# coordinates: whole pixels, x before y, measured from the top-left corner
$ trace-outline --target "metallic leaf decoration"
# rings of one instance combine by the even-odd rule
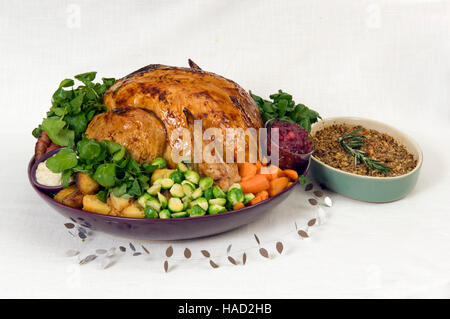
[[[227,254],[231,254],[230,253],[232,247],[232,244],[230,244],[227,248]]]
[[[260,247],[259,252],[263,257],[268,258],[269,258],[269,256],[267,250],[265,248],[261,248]]]
[[[122,246],[119,247],[119,248],[121,252],[126,252],[126,248]]]
[[[102,255],[107,253],[107,250],[103,249],[97,249],[96,252],[98,255]]]
[[[233,257],[229,256],[228,255],[228,259],[231,264],[236,265],[237,265],[237,263],[235,259]]]
[[[149,251],[145,246],[141,245],[141,247],[144,251],[145,253],[149,255],[151,253]]]
[[[79,238],[83,240],[87,238],[87,235],[84,233],[80,231],[78,234]]]
[[[86,264],[96,259],[97,257],[97,255],[91,254],[93,255],[89,255],[80,261],[79,264],[82,265]]]
[[[306,185],[305,190],[305,191],[309,191],[313,189],[313,184],[310,183]]]
[[[143,253],[139,252],[136,252],[132,255],[135,256],[139,256]]]
[[[247,256],[246,253],[243,253],[243,265],[245,265],[247,260]]]
[[[185,258],[187,259],[191,258],[192,254],[189,248],[185,248],[184,253]]]
[[[80,252],[76,250],[69,250],[66,252],[66,256],[68,257],[72,257],[77,256]]]
[[[106,255],[107,257],[111,257],[115,255],[116,251],[116,249],[117,248],[113,247],[109,249]]]
[[[284,247],[282,243],[283,242],[277,242],[276,244],[276,248],[279,254],[282,254]]]
[[[308,233],[303,230],[299,230],[298,233],[299,236],[303,238],[307,238],[309,237]]]
[[[129,245],[130,249],[134,252],[136,251],[136,249],[134,245],[130,242]]]
[[[170,246],[166,249],[166,255],[169,259],[173,254],[173,248],[174,247]]]
[[[210,264],[212,268],[219,268],[219,267],[214,261],[210,260]]]
[[[333,204],[331,198],[327,196],[327,197],[324,198],[324,204],[329,207],[332,207]]]
[[[308,199],[309,203],[314,206],[318,204],[317,200],[313,198],[309,198],[311,199]]]
[[[164,263],[164,269],[167,274],[169,266],[167,259]]]
[[[309,220],[307,225],[310,227],[314,226],[316,223],[316,218],[312,218],[314,219]]]
[[[210,257],[210,253],[206,250],[201,250],[201,254],[202,253],[204,257],[209,258]]]
[[[72,229],[76,226],[72,223],[65,223],[64,226],[68,229]]]
[[[318,197],[322,197],[323,196],[323,192],[319,190],[315,191],[314,190],[313,194]]]
[[[254,235],[255,239],[258,244],[259,245],[260,245],[260,241],[257,235],[255,233]]]
[[[106,257],[108,258],[104,258],[101,263],[101,267],[104,269],[106,269],[110,267],[114,264],[114,260],[113,259]]]

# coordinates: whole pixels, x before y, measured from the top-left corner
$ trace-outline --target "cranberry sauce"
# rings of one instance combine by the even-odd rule
[[[278,150],[279,154],[279,167],[283,169],[296,169],[300,174],[303,173],[307,166],[314,146],[313,139],[306,130],[300,127],[295,123],[284,121],[280,121],[276,119],[268,126],[269,131],[268,134],[268,151],[270,154],[271,144],[273,144],[274,150]],[[279,132],[279,141],[272,141],[270,129],[272,128],[278,128]]]

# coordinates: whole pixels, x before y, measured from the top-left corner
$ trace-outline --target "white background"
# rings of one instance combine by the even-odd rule
[[[400,0],[276,1],[0,1],[0,133],[2,137],[0,163],[0,297],[148,297],[152,298],[217,297],[450,297],[449,135],[450,111],[450,1]],[[306,219],[314,213],[308,205],[297,205],[306,198],[300,188],[279,208],[257,223],[228,234],[208,239],[173,243],[176,255],[189,245],[196,260],[186,263],[181,256],[167,275],[162,270],[163,252],[168,243],[146,243],[153,253],[150,257],[133,257],[126,255],[112,267],[103,271],[97,262],[78,267],[77,259],[63,256],[67,249],[84,249],[83,256],[93,249],[116,245],[122,241],[96,233],[93,240],[82,244],[70,237],[62,225],[66,220],[49,208],[30,188],[26,175],[26,165],[32,155],[35,141],[31,132],[48,110],[51,95],[61,80],[79,73],[95,70],[105,77],[120,77],[150,63],[186,66],[189,57],[204,69],[233,79],[245,88],[265,97],[281,88],[293,94],[296,100],[316,109],[325,117],[351,115],[372,118],[395,126],[413,137],[423,148],[424,164],[417,188],[403,200],[388,204],[367,204],[331,194],[334,202],[328,221],[315,230],[311,240],[302,241],[290,235],[282,237],[287,248],[282,256],[277,256],[272,243],[292,228],[292,221]],[[247,266],[231,266],[218,251],[215,261],[222,267],[213,271],[199,253],[200,248],[224,250],[230,242],[238,251],[250,251]],[[254,232],[259,234],[272,256],[269,261],[255,254]]]

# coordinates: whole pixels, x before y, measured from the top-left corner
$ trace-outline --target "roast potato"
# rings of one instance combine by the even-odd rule
[[[81,208],[83,205],[83,199],[84,195],[80,190],[76,190],[76,191],[71,193],[67,196],[62,199],[62,204],[75,208]]]
[[[63,189],[57,193],[54,197],[54,200],[60,203],[62,203],[64,198],[77,191],[78,191],[78,189],[76,185],[72,185],[68,187]]]
[[[98,199],[96,195],[85,195],[83,198],[83,210],[96,213],[108,215],[111,210],[111,208],[105,203]]]
[[[131,199],[127,199],[122,197],[116,197],[112,192],[108,200],[108,204],[118,211],[121,211],[130,205],[132,201]]]
[[[123,217],[138,218],[144,218],[145,216],[144,209],[141,208],[137,203],[138,202],[135,202],[131,205],[130,205],[127,207],[122,211],[122,215]]]
[[[81,192],[86,195],[90,195],[95,194],[98,190],[100,185],[88,175],[84,173],[77,173],[76,182],[77,185]]]

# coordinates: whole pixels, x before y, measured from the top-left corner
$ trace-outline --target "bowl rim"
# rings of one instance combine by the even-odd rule
[[[208,215],[193,217],[163,219],[157,218],[159,219],[139,218],[118,216],[106,215],[101,214],[87,211],[80,209],[74,208],[63,204],[56,201],[51,197],[39,188],[34,184],[31,178],[31,170],[34,164],[35,155],[33,155],[28,165],[27,173],[29,181],[34,190],[39,193],[40,196],[45,196],[45,199],[51,202],[52,204],[64,209],[66,209],[74,213],[83,214],[90,216],[100,216],[107,219],[111,220],[124,222],[129,221],[139,221],[147,223],[159,223],[179,221],[197,220],[201,221],[210,218],[221,216],[225,217],[234,214],[244,212],[250,209],[252,209],[265,204],[274,199],[281,196],[285,193],[293,189],[299,182],[298,180],[276,195],[256,204],[242,208],[237,210],[229,211],[218,214],[212,215]],[[308,161],[308,164],[303,174],[303,177],[307,173],[310,166],[310,161]]]
[[[412,170],[406,174],[398,176],[386,177],[366,176],[348,172],[335,168],[325,163],[314,157],[313,153],[310,159],[315,161],[319,164],[331,170],[341,174],[346,175],[357,178],[373,180],[390,180],[402,179],[413,174],[421,168],[423,161],[423,152],[418,143],[412,138],[395,127],[380,121],[375,120],[367,118],[358,117],[352,116],[341,116],[339,117],[334,117],[326,118],[320,121],[313,124],[312,129],[316,126],[329,122],[350,120],[355,121],[360,121],[371,122],[375,124],[389,128],[391,130],[396,132],[396,134],[401,136],[408,140],[416,150],[418,154],[417,163],[416,167]]]

